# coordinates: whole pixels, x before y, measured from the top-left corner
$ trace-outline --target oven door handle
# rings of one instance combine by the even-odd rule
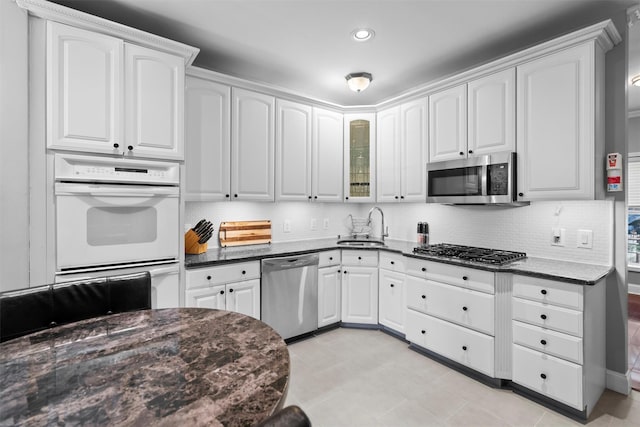
[[[59,182],[55,184],[55,192],[56,196],[69,195],[73,196],[80,195],[85,195],[95,197],[144,197],[148,198],[157,197],[178,197],[180,188],[171,186],[163,187],[136,186],[130,185],[121,185],[117,186],[111,185],[82,184],[76,183],[61,183]]]

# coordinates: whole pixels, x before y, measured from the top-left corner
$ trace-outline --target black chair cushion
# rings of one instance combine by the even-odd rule
[[[0,297],[0,342],[2,342],[46,329],[49,327],[52,316],[52,295],[50,286],[43,286],[17,291],[4,293]]]
[[[306,413],[298,406],[292,405],[286,407],[275,413],[266,419],[259,423],[256,427],[311,427],[311,423]]]
[[[109,311],[108,284],[107,278],[94,279],[53,285],[53,321],[58,325],[64,324],[99,316],[107,315]]]
[[[151,309],[151,278],[148,272],[119,276],[108,277],[110,297],[110,310],[114,313]]]

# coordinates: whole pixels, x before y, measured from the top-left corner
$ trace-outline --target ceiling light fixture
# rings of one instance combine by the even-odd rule
[[[352,31],[351,35],[354,40],[360,42],[362,42],[370,40],[374,37],[375,33],[373,30],[365,28],[360,28],[362,29],[356,29]]]
[[[372,80],[372,74],[365,72],[360,72],[356,73],[350,73],[345,77],[348,85],[351,90],[355,92],[360,92],[366,89],[369,85]]]
[[[632,85],[636,86],[640,86],[640,75],[636,75],[636,76],[632,78]]]

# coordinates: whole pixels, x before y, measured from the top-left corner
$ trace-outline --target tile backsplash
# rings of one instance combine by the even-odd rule
[[[428,222],[430,229],[430,243],[443,242],[526,252],[530,256],[608,265],[612,264],[613,230],[613,200],[599,201],[573,201],[535,202],[528,206],[518,207],[471,206],[454,206],[420,203],[394,204],[375,204],[384,210],[386,224],[389,230],[389,238],[414,242],[416,238],[416,222]],[[185,223],[193,225],[201,218],[206,218],[214,223],[216,231],[221,221],[268,219],[272,221],[272,237],[274,242],[334,237],[348,233],[348,215],[365,218],[372,205],[293,202],[270,203],[238,202],[207,203],[203,202],[186,202]],[[593,236],[593,249],[577,248],[578,230],[592,230]],[[553,227],[565,228],[565,246],[551,246]],[[373,214],[375,234],[379,234],[379,213]],[[210,248],[218,245],[217,232],[209,243]],[[284,221],[289,221],[291,232],[284,232]]]

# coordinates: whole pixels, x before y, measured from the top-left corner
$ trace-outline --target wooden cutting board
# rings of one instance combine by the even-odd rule
[[[267,220],[259,220],[255,221],[243,221],[221,222],[219,229],[219,241],[221,247],[247,245],[271,243],[271,221]]]

